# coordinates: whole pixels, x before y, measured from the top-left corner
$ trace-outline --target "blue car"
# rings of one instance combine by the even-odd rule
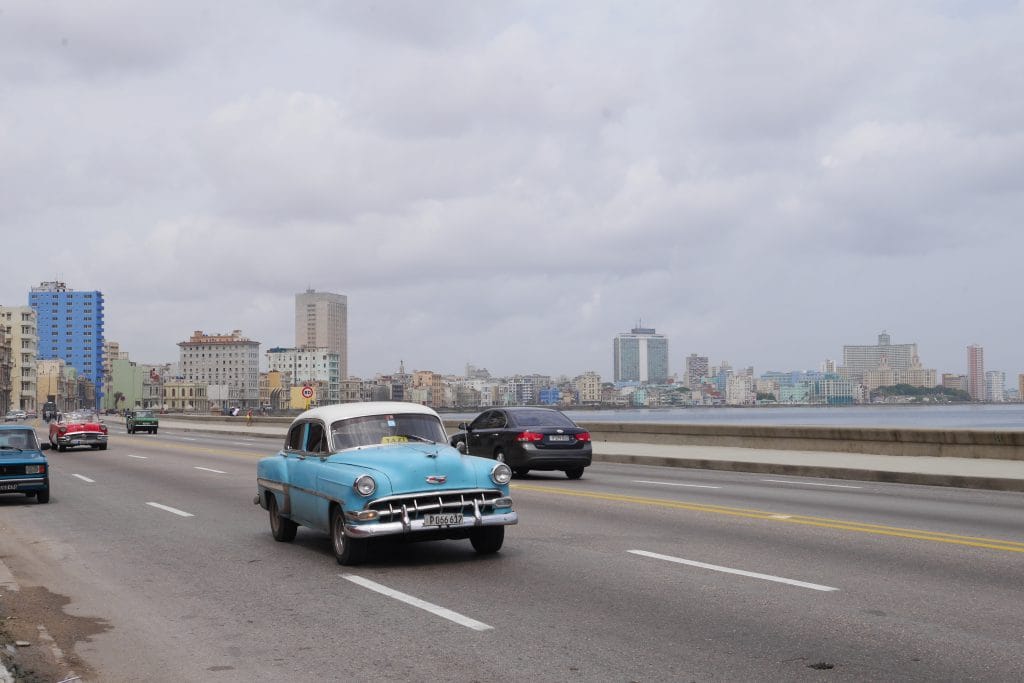
[[[411,540],[468,539],[479,554],[496,553],[503,545],[504,527],[518,521],[508,489],[512,472],[506,464],[463,454],[449,445],[441,418],[430,408],[409,402],[368,402],[314,408],[299,415],[290,426],[283,449],[277,455],[259,460],[257,467],[257,495],[254,501],[268,511],[272,536],[276,541],[292,542],[300,525],[328,533],[338,563],[351,566],[365,560],[368,544],[374,538],[389,536]]]
[[[0,425],[0,494],[16,493],[36,498],[38,503],[48,503],[50,498],[50,489],[48,463],[42,451],[50,448],[48,443],[39,444],[33,427],[22,425]]]

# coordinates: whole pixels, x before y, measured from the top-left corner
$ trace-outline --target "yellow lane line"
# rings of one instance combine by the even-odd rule
[[[526,491],[625,503],[630,503],[764,520],[886,536],[906,538],[1020,553],[1024,553],[1024,542],[1019,542],[968,536],[824,518],[706,504],[701,504],[619,494],[608,494],[553,487],[534,486],[525,484],[513,484],[512,488],[517,491]]]

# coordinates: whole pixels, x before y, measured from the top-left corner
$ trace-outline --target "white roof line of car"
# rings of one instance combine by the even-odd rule
[[[375,402],[367,402],[339,404],[313,408],[302,413],[296,417],[295,421],[311,419],[318,419],[328,424],[341,420],[367,416],[398,413],[408,413],[432,415],[440,419],[436,411],[426,406],[409,402],[387,401],[379,401]]]

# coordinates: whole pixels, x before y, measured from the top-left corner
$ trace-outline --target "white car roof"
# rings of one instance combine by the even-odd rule
[[[404,413],[423,414],[435,416],[440,421],[440,416],[431,408],[415,403],[392,401],[379,401],[377,402],[369,402],[338,404],[314,408],[306,411],[296,417],[295,421],[307,419],[318,419],[329,425],[335,421],[360,417],[387,414]]]

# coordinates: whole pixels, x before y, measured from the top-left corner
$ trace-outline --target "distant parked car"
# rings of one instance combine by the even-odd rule
[[[82,446],[87,446],[93,449],[105,450],[107,448],[108,428],[90,411],[81,411],[72,413],[58,413],[56,420],[50,423],[49,430],[49,441],[53,447],[62,452],[71,447]]]
[[[451,437],[450,443],[463,452],[504,462],[518,475],[526,475],[530,470],[563,471],[569,479],[579,479],[592,461],[592,446],[589,433],[558,410],[526,407],[510,407],[484,411],[468,424],[462,423],[458,426],[461,431]]]
[[[16,422],[23,421],[27,419],[27,412],[23,410],[12,410],[7,412],[4,418],[4,422]]]
[[[146,431],[152,434],[158,433],[159,419],[153,410],[145,409],[138,409],[129,412],[126,418],[126,429],[129,434],[133,434],[138,431]]]
[[[48,443],[39,444],[34,429],[27,426],[0,425],[0,494],[18,493],[30,497],[35,497],[38,503],[48,503],[50,498],[49,470],[47,460],[42,451],[50,448]]]
[[[509,492],[510,469],[504,464],[464,455],[449,446],[442,421],[435,411],[419,404],[398,402],[368,402],[319,407],[300,414],[291,424],[282,451],[257,463],[257,503],[268,511],[273,539],[290,543],[301,525],[329,533],[338,564],[351,565],[364,561],[370,539],[387,536],[411,540],[468,539],[479,554],[497,553],[503,543],[505,526],[518,523]]]

